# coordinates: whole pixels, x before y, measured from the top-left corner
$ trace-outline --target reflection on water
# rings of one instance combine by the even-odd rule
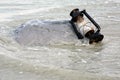
[[[64,1],[58,0],[59,1],[51,0],[42,1],[34,0],[19,0],[21,1],[15,0],[6,0],[0,2],[0,19],[1,17],[0,24],[0,63],[1,61],[0,68],[0,79],[3,80],[58,80],[111,80],[119,80],[120,78],[120,53],[119,55],[120,49],[120,27],[119,29],[120,21],[120,1],[118,0],[105,0],[107,1],[100,0],[88,1],[86,0],[82,1],[77,0],[72,2],[68,0]],[[71,34],[73,37],[69,37],[69,40],[62,40],[65,42],[61,42],[61,37],[65,36],[66,35],[61,36],[59,33],[55,34],[60,36],[56,36],[56,41],[60,41],[53,45],[51,44],[42,46],[38,44],[37,45],[27,46],[20,45],[15,41],[13,37],[14,37],[13,31],[19,26],[24,23],[29,22],[29,20],[33,20],[34,21],[36,19],[48,21],[59,21],[70,20],[69,12],[74,8],[76,8],[76,7],[80,8],[82,11],[82,9],[86,9],[91,16],[101,25],[102,31],[102,32],[105,36],[105,37],[102,43],[90,45],[81,44],[79,41],[75,39],[71,31],[65,28],[65,29],[63,27],[59,28],[59,32],[60,30],[68,30],[67,34]],[[47,41],[51,41],[46,39],[45,39]],[[65,4],[63,7],[63,3]]]

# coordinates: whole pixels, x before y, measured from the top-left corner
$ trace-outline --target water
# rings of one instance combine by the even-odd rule
[[[0,80],[56,80],[119,80],[120,78],[120,26],[119,28],[120,22],[120,1],[118,0],[93,0],[95,1],[87,0],[77,0],[73,1],[67,0],[56,0],[58,1],[52,0],[2,0],[4,1],[0,1],[0,63]],[[81,44],[81,43],[74,35],[70,29],[71,28],[67,28],[63,25],[63,26],[60,23],[65,23],[63,22],[71,19],[70,18],[69,14],[70,12],[73,8],[86,9],[89,14],[99,23],[102,29],[101,33],[103,33],[105,37],[102,43],[98,44],[89,45],[87,44]],[[34,38],[31,33],[29,38],[25,37],[24,38],[28,40],[32,38],[33,43],[28,42],[28,43],[23,45],[18,43],[15,39],[15,35],[14,33],[15,29],[16,29],[24,23],[26,24],[28,22],[34,21],[38,21],[39,25],[41,20],[50,22],[52,21],[56,21],[61,22],[57,24],[58,26],[59,24],[59,30],[53,26],[56,31],[56,35],[51,34],[47,34],[47,37],[52,35],[55,39],[50,39],[45,38],[44,40],[40,41],[35,38]],[[41,27],[36,29],[41,30]],[[50,41],[53,43],[46,43]],[[35,43],[35,42],[39,42],[40,43]],[[23,32],[23,36],[25,35]],[[32,25],[32,23],[29,24]],[[35,35],[37,35],[36,32]],[[65,30],[66,32],[63,31]],[[40,44],[43,43],[45,44]]]

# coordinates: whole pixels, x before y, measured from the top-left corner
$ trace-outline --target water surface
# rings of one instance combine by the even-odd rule
[[[66,0],[32,0],[4,0],[0,2],[0,63],[1,61],[0,68],[0,79],[3,80],[58,80],[119,80],[120,78],[120,26],[119,28],[120,22],[120,1],[118,0],[93,0],[95,1],[87,0],[78,0],[74,1]],[[89,14],[99,23],[102,29],[101,33],[103,33],[105,37],[102,43],[98,44],[88,45],[81,44],[77,38],[73,37],[68,37],[71,39],[70,41],[61,39],[59,36],[56,38],[57,43],[47,45],[43,45],[35,44],[31,46],[25,45],[20,45],[14,38],[14,30],[20,26],[24,23],[31,21],[37,20],[54,21],[63,21],[70,20],[71,17],[69,15],[70,11],[75,8],[79,8],[80,10],[85,9],[86,9]],[[68,31],[69,32],[64,34],[72,34],[72,32]],[[58,35],[63,35],[62,32]]]

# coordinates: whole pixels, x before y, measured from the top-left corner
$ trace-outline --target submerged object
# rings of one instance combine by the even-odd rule
[[[78,16],[82,14],[83,17],[83,14],[92,22],[97,29],[97,31],[96,32],[92,31],[87,32],[87,34],[85,34],[85,38],[86,36],[89,40],[90,45],[91,43],[96,42],[96,43],[102,41],[104,37],[104,35],[100,33],[101,28],[100,27],[95,21],[86,11],[87,10],[82,10],[84,11],[76,12],[77,14],[74,15],[77,16]],[[78,38],[79,39],[83,39],[82,35],[81,34],[77,29],[76,26],[72,20],[70,22],[76,35]],[[71,16],[71,13],[70,14]],[[79,14],[78,15],[78,13],[79,13]]]
[[[46,21],[36,20],[32,20],[30,21],[29,21],[23,24],[18,27],[17,28],[14,33],[15,33],[15,39],[19,44],[26,45],[41,45],[52,44],[57,43],[57,44],[61,43],[65,43],[69,44],[70,43],[75,44],[77,40],[78,43],[78,40],[76,39],[78,36],[78,39],[83,39],[83,38],[79,32],[80,31],[77,31],[76,27],[72,21],[65,20],[63,21]],[[100,33],[100,27],[88,14],[84,9],[82,12],[82,13],[86,15],[86,18],[87,16],[89,20],[90,18],[90,20],[98,29],[94,34],[88,37],[89,38],[89,42],[90,44],[94,42],[98,42],[103,40],[104,36]],[[83,42],[82,40],[79,42]],[[72,28],[71,26],[72,23]],[[89,35],[88,33],[87,35]]]

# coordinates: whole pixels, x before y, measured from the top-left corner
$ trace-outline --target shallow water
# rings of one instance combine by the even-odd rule
[[[73,1],[67,0],[57,0],[57,2],[54,0],[45,0],[47,1],[39,0],[5,0],[0,2],[0,63],[1,61],[0,68],[0,80],[55,80],[119,80],[120,78],[120,26],[119,28],[120,22],[120,1],[118,0],[105,0],[107,1],[99,0],[93,0],[95,1],[87,0],[78,0],[71,2]],[[46,45],[35,44],[31,45],[20,45],[14,38],[14,30],[20,26],[24,23],[31,21],[37,20],[50,21],[63,21],[70,20],[71,17],[69,15],[70,12],[73,8],[86,9],[89,14],[99,23],[102,29],[101,33],[103,33],[105,37],[102,43],[90,45],[85,44],[81,44],[79,40],[75,37],[68,36],[68,34],[73,34],[71,33],[69,28],[68,33],[65,33],[68,37],[64,39],[59,37],[64,34],[61,31],[60,34],[56,34],[56,36],[58,36],[55,40],[60,42],[58,42],[53,44],[53,43]],[[48,42],[50,40],[44,39]],[[64,30],[63,27],[62,30]],[[66,39],[69,38],[69,40]]]

